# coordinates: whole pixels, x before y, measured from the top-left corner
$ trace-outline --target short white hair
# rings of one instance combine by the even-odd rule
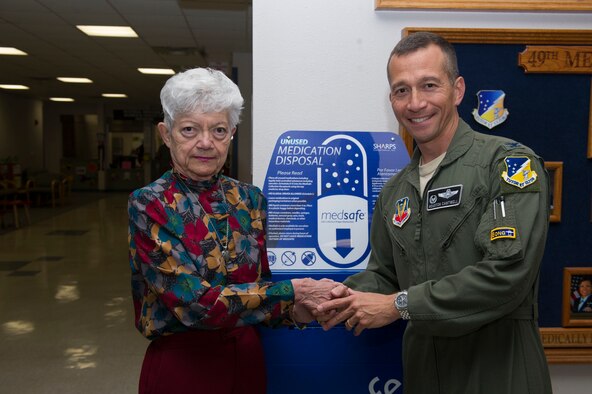
[[[197,111],[203,113],[220,112],[227,111],[231,129],[235,127],[239,122],[244,100],[237,85],[222,72],[209,68],[193,68],[177,74],[168,79],[160,93],[160,97],[164,115],[164,122],[169,130],[172,130],[174,119],[180,114],[185,114]]]

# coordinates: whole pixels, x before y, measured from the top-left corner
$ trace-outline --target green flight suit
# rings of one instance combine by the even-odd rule
[[[543,161],[529,148],[508,139],[475,132],[461,119],[457,130],[442,162],[420,196],[418,164],[420,153],[416,150],[409,165],[386,183],[377,201],[371,225],[371,253],[367,269],[347,279],[345,284],[357,290],[390,294],[408,288],[409,321],[403,339],[404,393],[453,394],[457,393],[542,394],[551,392],[550,378],[537,324],[537,300],[539,269],[547,235],[549,215],[549,182]]]

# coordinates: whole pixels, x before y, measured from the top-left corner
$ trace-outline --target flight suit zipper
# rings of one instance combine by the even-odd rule
[[[442,242],[441,247],[445,251],[450,245],[456,233],[472,213],[477,206],[479,201],[484,197],[482,195],[478,195],[472,200],[471,204],[461,220],[459,221],[449,234],[447,238]]]

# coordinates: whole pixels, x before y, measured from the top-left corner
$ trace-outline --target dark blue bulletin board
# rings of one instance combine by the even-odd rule
[[[461,116],[476,131],[508,137],[529,146],[547,161],[563,161],[563,181],[561,222],[550,223],[549,235],[542,264],[539,292],[539,322],[541,327],[561,327],[561,319],[563,288],[563,267],[592,267],[592,228],[591,217],[592,181],[592,160],[587,158],[588,130],[590,113],[591,75],[581,74],[527,74],[518,64],[518,54],[526,49],[526,44],[459,44],[455,45],[457,51],[460,73],[466,79],[466,96],[459,108]],[[506,121],[491,130],[475,121],[472,112],[478,107],[477,94],[481,90],[501,90],[505,93],[504,106],[509,112]]]

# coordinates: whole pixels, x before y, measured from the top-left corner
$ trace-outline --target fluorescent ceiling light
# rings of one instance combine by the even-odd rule
[[[16,48],[12,47],[0,47],[0,55],[27,55],[27,53],[20,50]]]
[[[50,97],[49,100],[57,102],[73,102],[74,100],[73,98],[59,97]]]
[[[138,72],[139,71],[144,74],[148,74],[167,75],[174,75],[175,73],[176,72],[172,69],[158,68],[138,68]]]
[[[90,36],[111,37],[128,37],[135,38],[139,36],[136,33],[131,27],[127,26],[112,26],[80,25],[76,25],[77,28],[82,31],[86,34]]]
[[[57,79],[63,82],[70,83],[92,83],[93,81],[87,78],[69,77],[57,77]]]
[[[28,86],[15,84],[0,84],[0,88],[4,89],[17,90],[28,90],[29,88]]]
[[[102,96],[108,98],[127,98],[127,96],[126,94],[118,93],[103,93]]]

